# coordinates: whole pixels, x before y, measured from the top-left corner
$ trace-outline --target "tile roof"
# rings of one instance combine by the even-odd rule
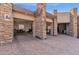
[[[20,7],[14,6],[13,7],[13,11],[19,12],[23,12],[22,13],[34,16],[35,14],[33,11],[26,9]],[[54,17],[55,16],[50,13],[46,12],[46,17],[53,19]]]
[[[46,12],[46,17],[53,19],[55,16],[50,13]]]
[[[13,11],[21,12],[25,14],[31,15],[35,15],[33,14],[35,13],[30,10],[18,7],[14,6],[13,7]]]

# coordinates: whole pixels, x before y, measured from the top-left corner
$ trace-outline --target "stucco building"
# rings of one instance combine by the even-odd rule
[[[52,14],[51,14],[47,12],[46,11],[46,4],[42,3],[38,3],[37,6],[37,10],[38,11],[34,12],[30,10],[25,9],[18,7],[15,6],[15,5],[8,3],[4,3],[0,4],[0,43],[5,43],[12,42],[12,41],[14,38],[15,30],[19,30],[20,29],[26,32],[30,30],[31,30],[31,35],[32,33],[33,37],[37,37],[41,39],[46,39],[49,34],[52,36],[56,36],[60,34],[64,34],[69,35],[74,37],[78,37],[79,33],[78,31],[79,25],[77,21],[79,18],[77,15],[77,8],[74,8],[67,12],[59,12],[56,10],[53,11]]]

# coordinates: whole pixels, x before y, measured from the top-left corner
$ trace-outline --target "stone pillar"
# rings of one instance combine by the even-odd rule
[[[77,36],[79,39],[79,16],[77,16]]]
[[[52,19],[51,28],[51,35],[54,35],[54,19]]]
[[[8,3],[1,3],[0,6],[0,43],[5,43],[12,42],[13,38],[13,23],[12,10],[12,4]]]
[[[70,23],[71,21],[70,25],[71,24],[70,26],[71,30],[70,32],[72,33],[69,34],[75,37],[77,37],[77,8],[72,8],[74,9],[70,10],[70,16],[71,14],[70,19],[71,17],[70,21],[71,19]]]
[[[35,21],[33,21],[33,28],[32,26],[33,30],[33,37],[35,37]]]
[[[57,24],[58,26],[57,19],[57,10],[54,10],[54,15],[55,17],[53,21],[54,25],[54,35],[56,36],[58,34],[57,31]]]
[[[35,22],[35,36],[42,39],[46,39],[46,7],[45,3],[38,3],[37,6],[37,10]]]

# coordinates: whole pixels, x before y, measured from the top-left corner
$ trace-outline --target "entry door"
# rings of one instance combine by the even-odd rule
[[[66,24],[58,24],[58,33],[61,34],[66,34]]]

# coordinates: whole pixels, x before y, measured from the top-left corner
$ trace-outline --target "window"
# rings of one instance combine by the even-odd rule
[[[23,24],[19,24],[19,29],[24,29],[24,25]]]

